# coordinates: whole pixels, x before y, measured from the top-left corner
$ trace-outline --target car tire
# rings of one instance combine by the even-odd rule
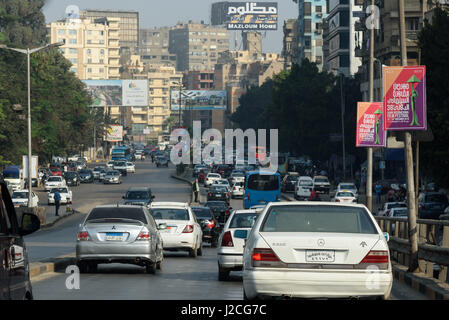
[[[80,273],[87,273],[88,271],[88,266],[86,262],[82,261],[78,261],[77,264],[76,264],[79,269]]]
[[[196,258],[197,256],[197,249],[190,249],[189,252],[189,256],[193,258]]]
[[[197,256],[202,256],[203,255],[202,251],[202,247],[203,243],[202,242],[197,250]]]
[[[162,260],[156,263],[156,268],[157,270],[161,270],[162,268]]]
[[[224,269],[220,267],[219,266],[218,276],[218,280],[221,281],[228,281],[229,279],[229,277],[230,271],[226,269]]]
[[[146,273],[149,274],[155,274],[156,272],[157,264],[155,263],[147,262],[145,268],[146,266]]]

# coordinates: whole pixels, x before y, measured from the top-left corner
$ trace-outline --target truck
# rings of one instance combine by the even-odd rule
[[[22,168],[19,166],[9,166],[4,169],[2,173],[4,180],[8,182],[8,183],[11,187],[13,192],[15,191],[24,189],[25,182],[24,178],[24,174]]]

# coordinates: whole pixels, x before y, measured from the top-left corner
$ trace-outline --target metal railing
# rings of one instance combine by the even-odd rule
[[[418,219],[416,232],[418,233],[418,254],[420,271],[431,277],[435,278],[448,283],[449,249],[449,221],[441,220]],[[382,231],[390,233],[390,239],[389,244],[391,259],[399,263],[407,266],[410,258],[410,247],[408,229],[408,218],[375,217]]]

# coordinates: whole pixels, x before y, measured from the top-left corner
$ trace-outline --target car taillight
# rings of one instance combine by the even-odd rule
[[[89,237],[88,232],[79,232],[77,235],[77,240],[80,241],[88,241],[89,239]]]
[[[225,213],[226,216],[230,215],[229,214],[229,210],[226,210]]]
[[[369,267],[370,265],[374,265],[378,267],[380,269],[388,269],[389,258],[389,254],[388,251],[382,250],[372,250],[368,252],[368,253],[360,263],[361,268],[362,267]]]
[[[229,197],[230,195],[229,191],[228,193],[227,191],[226,196]]]
[[[222,247],[234,247],[234,246],[231,233],[232,232],[228,231],[226,232],[225,232],[222,239],[221,244]]]
[[[340,199],[336,199],[335,202],[340,202]]]
[[[194,226],[192,225],[186,225],[186,226],[183,231],[182,233],[192,233],[194,229]]]
[[[284,267],[285,265],[277,256],[272,249],[266,249],[254,248],[252,254],[252,266],[255,267]]]
[[[149,232],[140,232],[137,238],[138,241],[149,241],[151,240],[151,236],[150,236]]]
[[[211,229],[215,226],[215,222],[213,219],[212,221],[208,223],[206,227],[210,229]]]
[[[237,188],[235,187],[233,187],[233,190],[237,190]]]

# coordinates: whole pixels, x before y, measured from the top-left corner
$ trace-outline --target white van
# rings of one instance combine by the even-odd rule
[[[296,200],[305,200],[309,198],[311,194],[311,190],[313,187],[313,180],[311,177],[307,176],[300,176],[295,186],[295,190],[294,194]]]

